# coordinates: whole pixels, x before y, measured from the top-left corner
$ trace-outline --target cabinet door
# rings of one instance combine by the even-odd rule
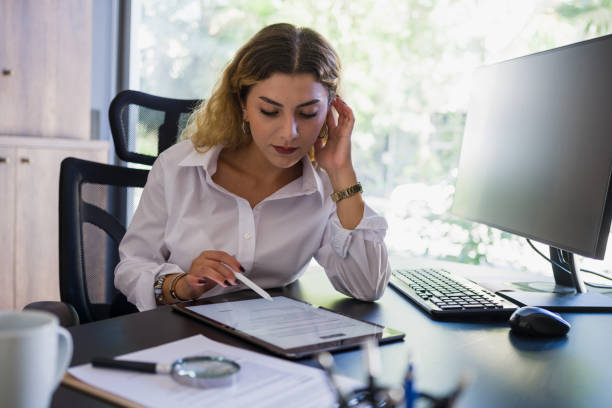
[[[0,0],[0,134],[11,135],[65,137],[87,139],[90,134],[91,44],[91,0]]]
[[[59,166],[65,153],[55,149],[41,149],[17,148],[17,180],[15,252],[16,309],[21,309],[26,304],[34,301],[59,300],[58,253],[58,208]]]
[[[15,284],[13,271],[14,269],[14,241],[15,225],[14,221],[15,207],[15,148],[0,147],[0,258],[0,309],[11,309],[15,308]]]
[[[65,157],[72,156],[101,162],[106,161],[106,151],[97,151],[89,149],[25,148],[17,148],[16,180],[17,184],[15,246],[15,280],[16,308],[20,309],[26,304],[34,301],[51,300],[59,300],[59,249],[58,233],[59,175],[61,162]]]

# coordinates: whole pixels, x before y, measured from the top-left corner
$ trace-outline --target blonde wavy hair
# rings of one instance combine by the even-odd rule
[[[222,145],[228,148],[237,148],[248,144],[252,141],[250,131],[243,131],[242,112],[241,102],[245,102],[249,91],[253,85],[268,78],[274,73],[293,74],[311,74],[328,89],[330,102],[335,96],[339,86],[341,66],[339,57],[332,47],[320,34],[309,28],[299,28],[285,22],[265,27],[253,36],[237,53],[225,69],[221,78],[208,100],[204,101],[191,115],[181,138],[185,139],[190,138],[196,150],[203,152],[216,145]],[[327,129],[323,125],[322,134]]]

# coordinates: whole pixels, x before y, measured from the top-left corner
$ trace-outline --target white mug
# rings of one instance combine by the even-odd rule
[[[52,394],[59,384],[71,360],[73,349],[72,337],[68,331],[59,325],[57,317],[48,312],[27,310],[25,311],[0,311],[0,407],[31,408],[41,408],[50,406]]]

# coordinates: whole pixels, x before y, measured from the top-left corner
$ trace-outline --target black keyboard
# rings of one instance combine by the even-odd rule
[[[475,318],[507,319],[513,311],[517,309],[517,305],[494,293],[462,277],[440,268],[392,269],[390,284],[396,289],[436,320],[467,320]]]

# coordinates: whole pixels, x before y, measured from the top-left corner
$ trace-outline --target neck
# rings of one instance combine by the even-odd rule
[[[231,150],[224,149],[221,153],[220,159],[225,161],[242,174],[260,183],[271,185],[284,185],[302,175],[302,163],[300,161],[290,168],[280,168],[273,165],[263,156],[255,144],[252,142],[247,145]]]

